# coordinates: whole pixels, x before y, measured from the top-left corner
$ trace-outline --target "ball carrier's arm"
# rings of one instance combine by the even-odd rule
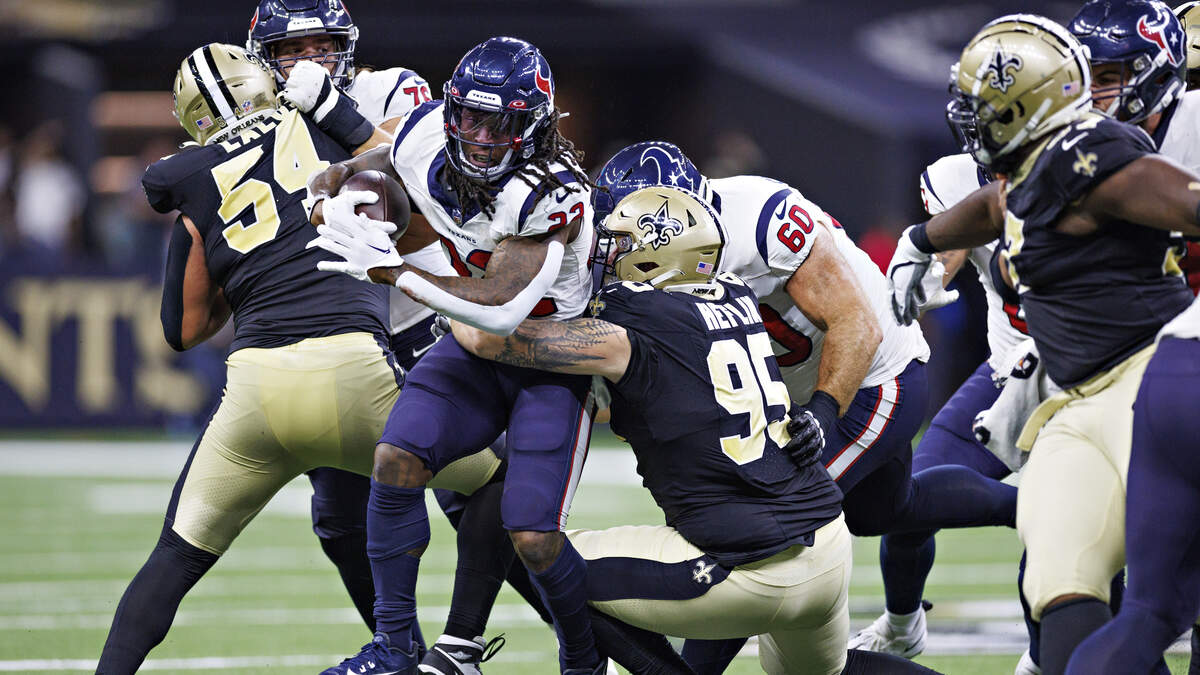
[[[373,282],[398,286],[416,300],[462,322],[490,332],[510,334],[549,289],[557,276],[566,244],[578,236],[583,219],[577,218],[561,230],[536,237],[511,236],[497,245],[482,278],[438,276],[405,264],[369,268],[368,275]],[[318,200],[312,212],[313,223],[324,222],[323,201],[338,190],[351,175],[360,171],[378,170],[400,181],[390,161],[390,148],[380,147],[341,163],[332,165],[311,180],[309,186],[310,199]],[[360,238],[366,233],[345,231],[352,238]]]

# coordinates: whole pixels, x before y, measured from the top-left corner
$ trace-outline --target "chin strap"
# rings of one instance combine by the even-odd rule
[[[549,289],[557,277],[564,253],[564,245],[558,241],[552,241],[547,244],[546,257],[539,271],[526,287],[508,302],[497,306],[483,305],[463,299],[440,288],[413,272],[404,272],[397,279],[396,286],[436,311],[461,322],[491,333],[502,335],[511,334]]]

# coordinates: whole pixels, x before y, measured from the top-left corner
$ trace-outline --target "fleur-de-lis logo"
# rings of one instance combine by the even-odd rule
[[[1081,150],[1077,149],[1076,154],[1077,161],[1073,164],[1072,168],[1075,173],[1089,177],[1094,177],[1098,158],[1097,153],[1091,152],[1084,154]]]
[[[987,65],[988,85],[993,88],[997,89],[1002,93],[1006,93],[1015,82],[1014,73],[1020,70],[1023,66],[1023,61],[1019,55],[1007,53],[1003,48],[997,48]]]
[[[599,293],[589,302],[589,312],[592,317],[597,317],[603,312],[606,307],[606,303],[601,299]]]
[[[645,214],[640,217],[637,224],[644,234],[642,240],[657,249],[670,243],[672,236],[678,234],[683,234],[684,226],[681,221],[668,215],[667,208],[667,201],[665,200],[654,214]]]
[[[711,585],[713,581],[711,573],[715,567],[715,563],[706,565],[703,560],[697,560],[693,572],[693,580],[698,583],[702,583]]]

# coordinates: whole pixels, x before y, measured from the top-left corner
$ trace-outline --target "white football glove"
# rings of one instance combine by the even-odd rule
[[[940,260],[934,259],[921,282],[926,300],[919,305],[919,316],[930,310],[940,308],[953,303],[959,298],[959,290],[947,290],[943,285],[943,280],[945,273],[945,266]]]
[[[363,204],[372,204],[378,201],[378,195],[373,192],[363,190],[359,191],[351,190],[325,199],[325,204],[323,208],[323,216],[325,223],[336,228],[346,227],[350,228],[361,227],[362,222],[368,222],[380,229],[388,230],[389,234],[397,229],[391,222],[372,220],[355,212],[356,207]]]
[[[289,102],[302,112],[309,113],[321,103],[323,89],[325,93],[325,98],[335,93],[330,76],[325,67],[309,60],[302,60],[295,63],[290,72],[284,90],[280,92],[279,97]],[[325,82],[330,81],[330,86],[326,89]]]
[[[341,257],[344,261],[318,261],[317,270],[343,273],[364,281],[369,281],[367,271],[376,267],[398,267],[405,261],[396,251],[390,235],[396,228],[390,223],[371,220],[363,216],[355,216],[353,221],[343,219],[337,225],[325,224],[317,227],[318,237],[309,242],[305,248],[319,247]]]
[[[887,274],[891,292],[891,302],[894,319],[901,325],[909,325],[920,316],[921,307],[927,300],[925,278],[934,260],[932,256],[919,250],[910,237],[915,224],[906,229],[898,241],[896,250],[889,264]],[[936,279],[939,289],[941,283],[940,274]]]

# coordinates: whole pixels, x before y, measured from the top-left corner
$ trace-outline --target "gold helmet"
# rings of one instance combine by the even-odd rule
[[[185,130],[201,145],[224,136],[276,107],[276,87],[274,78],[264,62],[240,47],[228,44],[212,43],[196,49],[180,65],[173,88],[176,116]]]
[[[947,109],[947,117],[952,127],[973,124],[978,135],[964,146],[963,150],[972,154],[978,162],[994,171],[1004,171],[1006,159],[1010,162],[1016,150],[1067,124],[1091,108],[1090,73],[1087,51],[1073,35],[1062,26],[1046,18],[1028,14],[1016,14],[1001,17],[987,24],[963,49],[951,90],[954,97]]]
[[[1187,84],[1188,89],[1200,88],[1200,0],[1194,0],[1185,3],[1175,8],[1174,13],[1181,23],[1185,33]]]
[[[715,276],[725,240],[716,215],[711,208],[691,192],[671,187],[655,186],[633,191],[618,203],[600,228],[600,235],[609,239],[603,262],[606,271],[614,274],[621,281],[645,282],[657,288],[682,284],[707,283]]]

